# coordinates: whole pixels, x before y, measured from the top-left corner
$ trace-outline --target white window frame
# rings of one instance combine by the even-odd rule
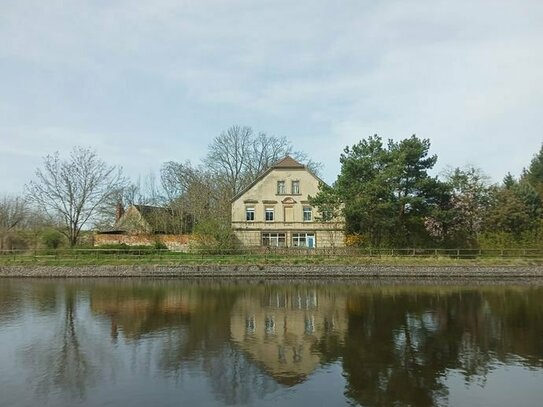
[[[277,193],[278,195],[282,195],[286,194],[286,184],[284,180],[281,180],[277,181]]]
[[[254,222],[255,220],[255,208],[253,207],[246,207],[245,214],[246,214],[245,219],[248,222]],[[252,216],[248,216],[251,214],[252,214]],[[250,219],[251,218],[253,219]]]
[[[267,247],[285,247],[286,245],[286,233],[274,232],[262,232],[261,237],[261,242],[262,246]],[[266,241],[269,244],[265,244]]]
[[[275,220],[275,216],[274,212],[275,212],[273,207],[266,207],[265,210],[265,221],[270,222],[276,221]],[[271,214],[271,217],[268,215]]]
[[[294,195],[298,195],[301,193],[300,190],[300,181],[298,180],[293,180],[291,183],[292,194]]]
[[[304,232],[300,233],[292,233],[292,239],[291,237],[292,247],[299,247],[303,248],[308,247],[307,244],[307,240],[308,236],[313,238],[313,248],[317,247],[316,246],[316,237],[315,233],[311,233]]]
[[[304,206],[303,209],[303,221],[305,222],[309,222],[313,221],[312,207],[308,206]],[[309,214],[308,215],[308,216],[305,215]]]

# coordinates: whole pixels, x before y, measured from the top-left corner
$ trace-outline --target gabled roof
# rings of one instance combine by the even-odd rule
[[[275,169],[304,169],[306,170],[321,183],[325,184],[324,182],[304,165],[294,159],[288,155],[286,156],[272,165],[267,169],[262,172],[255,180],[231,199],[231,202],[233,202],[243,195],[255,185],[272,171]]]
[[[146,205],[140,205],[134,204],[133,206],[136,208],[143,218],[145,220],[148,222],[152,220],[154,217],[158,216],[171,215],[173,211],[169,208],[165,207],[161,207]]]
[[[161,207],[146,205],[132,204],[115,223],[111,229],[102,231],[106,233],[126,232],[132,229],[134,220],[131,217],[127,227],[127,217],[130,213],[130,208],[134,208],[141,217],[141,219],[144,223],[140,226],[150,228],[151,231],[155,233],[161,232],[162,233],[166,233],[174,213],[172,209],[167,207]]]
[[[272,168],[305,168],[305,166],[294,159],[288,155],[282,159],[277,162],[270,167]]]
[[[109,226],[101,229],[98,233],[107,233],[112,234],[129,232],[134,230],[135,224],[154,233],[173,233],[175,232],[170,232],[172,228],[172,222],[175,222],[177,215],[175,210],[169,207],[161,207],[148,205],[132,204],[124,212],[119,219],[117,219],[113,226]],[[141,220],[133,218],[131,214],[134,209],[141,217]]]

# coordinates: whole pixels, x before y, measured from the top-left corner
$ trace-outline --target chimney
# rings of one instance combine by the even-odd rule
[[[123,205],[121,201],[119,201],[116,206],[115,219],[115,223],[118,223],[120,219],[123,215],[124,213],[124,209]]]

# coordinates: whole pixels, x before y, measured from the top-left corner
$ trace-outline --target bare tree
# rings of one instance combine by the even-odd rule
[[[186,216],[188,215],[193,223],[198,223],[206,219],[213,218],[223,218],[225,213],[225,202],[229,204],[229,199],[223,188],[223,186],[212,174],[201,167],[195,167],[189,162],[184,163],[166,162],[161,169],[161,176],[162,186],[168,198],[169,206]],[[226,209],[226,214],[228,214],[229,209]]]
[[[254,133],[251,127],[234,125],[213,140],[209,148],[208,154],[204,161],[204,163],[210,171],[230,189],[232,196],[238,193],[247,182],[247,168],[250,160],[249,156],[254,138]]]
[[[161,169],[162,186],[171,208],[176,208],[177,212],[189,216],[196,232],[216,235],[216,241],[232,241],[230,234],[231,198],[256,179],[261,173],[288,154],[301,161],[306,161],[306,156],[302,153],[293,151],[293,147],[286,138],[271,136],[264,133],[255,133],[251,127],[235,125],[223,132],[210,144],[208,153],[201,166],[195,166],[188,162],[184,163],[168,162],[164,163]],[[311,169],[318,171],[319,164],[310,161]]]
[[[110,195],[106,203],[99,208],[96,215],[93,220],[93,227],[99,230],[107,229],[116,222],[117,218],[116,210],[119,206],[123,207],[133,205],[162,206],[165,204],[165,198],[162,194],[160,187],[157,183],[155,173],[150,171],[145,177],[139,176],[133,181],[127,181],[120,188]]]
[[[203,163],[210,170],[217,182],[223,184],[230,192],[231,197],[237,194],[258,177],[261,173],[286,155],[291,155],[297,160],[306,164],[308,168],[318,175],[323,164],[308,160],[306,153],[294,150],[292,144],[284,137],[272,136],[262,132],[256,134],[251,127],[234,125],[213,140],[209,147],[208,153]]]
[[[114,166],[110,166],[96,156],[96,152],[90,149],[79,147],[74,147],[68,159],[62,160],[59,156],[58,152],[43,158],[43,168],[36,169],[36,180],[30,182],[27,186],[27,192],[29,200],[49,214],[52,218],[60,218],[65,228],[61,231],[67,236],[71,248],[77,243],[82,227],[95,215],[99,208],[107,204],[113,194],[117,193],[122,187],[125,182],[121,169]]]
[[[14,229],[18,226],[22,225],[28,213],[28,207],[26,201],[20,197],[4,196],[0,201],[0,230],[7,231]]]
[[[25,200],[20,197],[4,196],[0,201],[0,250],[5,248],[9,234],[14,230],[22,228],[28,215],[28,206]]]
[[[292,146],[285,137],[280,137],[270,136],[265,133],[261,132],[252,140],[250,149],[246,153],[247,157],[245,171],[246,169],[248,181],[251,182],[258,177],[258,175],[282,158],[287,154],[291,153]]]
[[[144,177],[139,176],[135,181],[129,183],[123,188],[121,197],[119,200],[129,205],[135,204],[146,205],[162,205],[164,198],[161,193],[157,184],[156,176],[154,172],[150,172]]]

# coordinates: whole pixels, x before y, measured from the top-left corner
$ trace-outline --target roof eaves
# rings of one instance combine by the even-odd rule
[[[274,169],[273,165],[266,170],[259,175],[254,181],[238,193],[231,199],[231,204],[235,201],[255,185],[269,173]]]

